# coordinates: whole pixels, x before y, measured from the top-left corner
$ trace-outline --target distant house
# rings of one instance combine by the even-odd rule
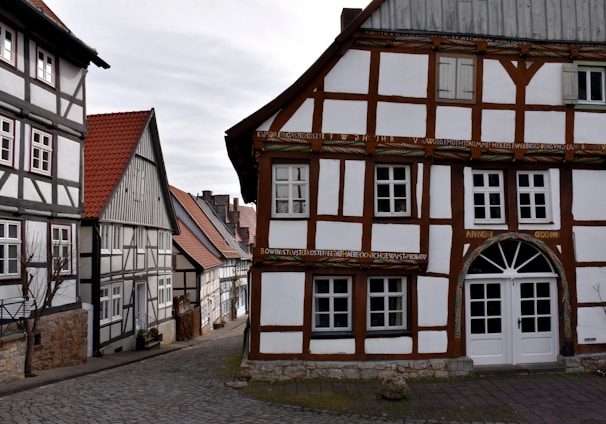
[[[343,31],[307,72],[273,101],[226,131],[226,146],[239,177],[244,201],[257,203],[257,239],[251,272],[250,343],[246,365],[251,378],[291,372],[301,376],[375,377],[388,368],[413,376],[466,374],[479,365],[503,366],[559,363],[573,370],[590,369],[606,351],[606,106],[606,3],[602,1],[459,0],[441,1],[373,0],[365,10],[345,10]]]
[[[26,272],[34,276],[36,284],[46,284],[50,265],[59,258],[66,261],[62,273],[64,282],[38,329],[33,366],[35,370],[77,364],[86,361],[86,345],[87,313],[81,307],[79,287],[78,256],[78,232],[82,211],[83,166],[82,155],[87,128],[86,115],[85,80],[90,63],[106,69],[110,66],[99,57],[96,51],[77,38],[41,0],[3,0],[0,4],[0,346],[0,363],[7,365],[0,368],[0,383],[23,375],[24,338],[22,332],[14,333],[14,321],[29,315],[32,298],[24,298],[21,288],[23,275],[21,264],[28,256],[33,255]]]
[[[187,296],[192,303],[199,305],[201,317],[201,332],[209,331],[213,326],[224,320],[245,314],[248,296],[247,277],[251,256],[240,244],[235,236],[216,214],[211,206],[204,200],[171,186],[175,211],[182,227],[182,233],[174,239],[176,257],[174,289],[175,296],[182,295]]]
[[[93,305],[93,331],[89,338],[93,353],[108,353],[135,348],[136,332],[156,327],[162,333],[164,342],[173,342],[175,337],[175,326],[172,314],[172,236],[178,232],[178,224],[171,201],[154,109],[146,111],[103,114],[88,116],[89,129],[84,152],[85,174],[84,215],[80,235],[81,294],[83,301]]]

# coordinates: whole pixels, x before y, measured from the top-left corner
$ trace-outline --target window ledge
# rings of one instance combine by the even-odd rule
[[[351,331],[316,331],[311,333],[311,339],[339,339],[354,338],[354,333]]]
[[[409,330],[400,329],[396,330],[377,330],[367,329],[366,338],[392,338],[406,336],[412,336],[412,332]]]

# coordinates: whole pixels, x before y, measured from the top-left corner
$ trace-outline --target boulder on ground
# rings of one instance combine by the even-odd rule
[[[409,391],[409,387],[402,375],[394,371],[388,374],[382,381],[379,394],[384,398],[390,400],[399,400],[405,397]]]

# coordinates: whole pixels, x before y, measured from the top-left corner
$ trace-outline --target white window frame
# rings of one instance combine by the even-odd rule
[[[411,216],[411,166],[405,165],[377,164],[375,167],[375,187],[374,196],[375,216],[380,217],[403,216]],[[388,175],[387,179],[379,179],[379,169],[388,169]],[[395,170],[404,170],[406,174],[404,179],[397,178],[395,174]],[[387,195],[380,195],[380,187],[387,187],[388,191]],[[404,186],[404,194],[395,192],[399,186]],[[379,207],[388,201],[388,211],[380,210],[385,208]],[[396,210],[398,204],[403,204],[405,210]]]
[[[583,104],[606,105],[606,70],[604,67],[592,66],[579,66],[577,75],[579,80],[578,95],[578,103]],[[592,83],[591,74],[596,72],[600,77],[600,85],[601,83],[600,91],[601,99],[595,100],[591,98],[592,88]],[[584,73],[586,82],[585,98],[581,98],[580,75]]]
[[[123,245],[123,238],[122,225],[114,224],[111,227],[111,252],[115,254],[117,253],[121,253]]]
[[[550,180],[548,171],[518,171],[516,175],[518,214],[519,223],[550,223],[552,219],[551,212]],[[520,186],[520,175],[528,175],[528,186]],[[522,208],[527,208],[530,212],[530,217],[523,217]],[[540,208],[545,208],[544,217],[537,217]],[[535,176],[542,176],[543,186],[537,185],[538,182]],[[529,198],[523,205],[521,197],[526,193]],[[540,201],[541,196],[543,197],[543,205]]]
[[[163,278],[159,278],[158,283],[158,307],[163,308],[171,307],[173,303],[173,299],[172,277],[165,277]]]
[[[313,280],[312,324],[312,331],[317,332],[340,332],[352,330],[352,277],[348,276],[316,276]],[[347,311],[335,311],[335,300],[347,299]],[[341,292],[335,292],[335,281],[343,281],[344,279],[347,285],[347,290],[345,293]],[[335,320],[335,315],[345,315],[347,316],[347,325],[336,325]],[[328,281],[328,292],[318,292],[318,284],[321,281]],[[328,300],[327,308],[321,308],[319,304],[320,300]],[[327,325],[321,325],[319,317],[328,317],[328,321]]]
[[[31,134],[31,150],[30,167],[31,171],[43,175],[50,176],[52,168],[53,136],[49,133],[32,127]]]
[[[274,164],[272,167],[272,217],[281,218],[307,218],[309,215],[309,164],[291,164]],[[301,204],[300,210],[296,211],[296,204]],[[282,177],[283,172],[286,171],[286,176]]]
[[[55,57],[43,49],[38,46],[36,62],[37,66],[37,79],[51,86],[55,87]]]
[[[6,165],[12,167],[13,165],[14,139],[15,121],[6,117],[0,115],[0,164]]]
[[[121,225],[105,223],[100,225],[101,241],[101,254],[121,253],[122,249],[122,227]]]
[[[370,331],[393,330],[403,330],[407,329],[407,315],[408,311],[407,304],[407,282],[406,277],[396,276],[370,276],[367,282],[367,329]],[[373,281],[382,281],[383,286],[381,291],[371,291]],[[389,280],[397,280],[400,284],[400,290],[395,291],[391,291],[391,287],[390,282],[397,282]],[[401,324],[390,324],[390,317],[393,315],[399,315]],[[373,299],[381,299],[383,304],[381,308],[374,308],[373,303]],[[373,321],[375,316],[382,319],[383,325],[373,325]],[[400,303],[400,308],[398,309],[389,302],[393,299],[397,299]]]
[[[136,248],[138,253],[144,253],[146,250],[147,241],[146,232],[146,228],[144,227],[138,226],[140,227],[136,227],[135,232],[136,240]]]
[[[158,253],[168,254],[172,252],[172,233],[161,229],[158,233]]]
[[[438,66],[437,72],[436,97],[439,100],[465,102],[474,102],[476,94],[476,85],[475,81],[476,77],[476,60],[475,56],[466,56],[439,54],[437,58]]]
[[[505,210],[504,187],[504,179],[503,172],[499,170],[473,170],[471,183],[473,198],[473,215],[475,223],[505,223]],[[483,186],[475,186],[475,179],[476,175],[483,175]],[[491,184],[491,176],[497,175],[499,184],[496,186]],[[484,212],[484,217],[480,218],[476,217],[476,211],[481,207]],[[483,200],[483,205],[476,204],[476,196],[481,196]],[[491,203],[498,198],[499,204]],[[500,216],[495,216],[497,210]]]
[[[52,256],[52,266],[54,271],[58,259],[64,261],[60,274],[64,275],[68,275],[72,273],[72,225],[51,224],[51,234]]]
[[[16,47],[15,31],[11,29],[0,23],[0,59],[14,66],[15,65],[16,51],[15,49]]]
[[[122,283],[111,284],[111,322],[117,321],[122,319],[123,307],[123,288]]]
[[[111,285],[107,285],[100,288],[99,315],[100,323],[103,324],[111,322]]]
[[[19,260],[21,252],[22,239],[21,228],[21,222],[17,221],[4,220],[0,220],[0,279],[9,278],[18,278],[21,274],[21,268]]]

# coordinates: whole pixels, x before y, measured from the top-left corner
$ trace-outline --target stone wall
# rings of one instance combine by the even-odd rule
[[[34,346],[34,360],[32,366],[33,370],[40,370],[82,364],[87,362],[87,328],[88,312],[83,309],[77,309],[58,313],[42,317],[38,325],[37,331],[40,343]]]
[[[7,383],[7,382],[24,378],[24,370],[25,354],[26,340],[24,334],[15,334],[3,338],[0,344],[0,384]]]
[[[325,361],[302,361],[294,360],[272,361],[256,361],[244,359],[241,365],[240,374],[241,378],[257,381],[269,381],[299,379],[328,379],[375,380],[382,379],[388,374],[394,371],[402,375],[406,378],[443,378],[469,375],[473,369],[473,362],[467,357],[455,358],[419,360],[347,362]]]

